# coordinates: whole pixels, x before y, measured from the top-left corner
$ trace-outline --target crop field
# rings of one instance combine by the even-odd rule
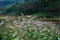
[[[15,16],[16,17],[12,16],[13,17],[9,16],[0,16],[0,40],[60,40],[60,25],[59,21],[60,23],[60,18],[55,19],[57,18],[38,18],[37,20],[36,16],[17,16],[19,17]],[[55,21],[56,19],[56,23]],[[51,20],[51,21],[50,22],[50,20]],[[52,22],[52,20],[53,20],[53,21]]]

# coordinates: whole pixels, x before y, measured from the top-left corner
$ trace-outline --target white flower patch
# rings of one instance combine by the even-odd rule
[[[0,27],[4,22],[3,20],[0,24]]]
[[[51,36],[50,39],[53,39]]]
[[[25,39],[20,39],[23,40]]]
[[[16,23],[18,21],[13,21],[13,23]]]
[[[8,19],[10,17],[7,16],[4,18]]]
[[[33,17],[30,15],[25,15],[28,17]]]
[[[17,38],[12,39],[14,40],[19,40],[18,36]]]
[[[60,38],[57,39],[60,40]]]
[[[14,29],[15,28],[11,25],[10,24],[8,28]]]
[[[15,35],[17,34],[13,34],[13,37],[17,36]]]
[[[47,28],[44,28],[43,31],[47,30]]]
[[[13,32],[16,34],[17,32],[18,31]]]
[[[43,37],[46,39],[48,37]]]

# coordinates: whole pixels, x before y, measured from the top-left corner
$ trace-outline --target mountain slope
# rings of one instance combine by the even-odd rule
[[[38,12],[41,14],[42,11],[44,15],[45,14],[48,16],[56,16],[60,15],[60,0],[48,0],[48,2],[39,0],[38,0],[34,2],[27,2],[21,3],[17,3],[13,5],[8,8],[6,8],[6,9],[3,13],[4,16],[5,14],[8,15],[21,15],[21,13],[26,14],[24,15],[29,14],[34,14]]]

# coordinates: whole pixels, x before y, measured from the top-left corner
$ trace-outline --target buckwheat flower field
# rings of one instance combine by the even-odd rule
[[[38,19],[34,16],[23,16],[15,17],[7,16],[3,16],[1,17],[0,18],[0,40],[60,40],[60,31],[56,25],[56,24],[51,21],[44,21],[44,20],[40,18],[41,19]]]

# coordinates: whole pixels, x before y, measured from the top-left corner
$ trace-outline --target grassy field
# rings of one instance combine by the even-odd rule
[[[59,29],[60,26],[59,27],[57,27],[57,24],[53,22],[58,22],[59,23],[60,22],[60,18],[46,18],[44,17],[44,18],[39,18],[38,20],[36,16],[18,16],[18,17],[16,16],[14,17],[14,16],[0,16],[0,40],[60,40],[60,30]],[[54,21],[54,20],[57,20],[57,21]],[[52,21],[53,20],[53,21]],[[59,25],[60,25],[60,24]]]

